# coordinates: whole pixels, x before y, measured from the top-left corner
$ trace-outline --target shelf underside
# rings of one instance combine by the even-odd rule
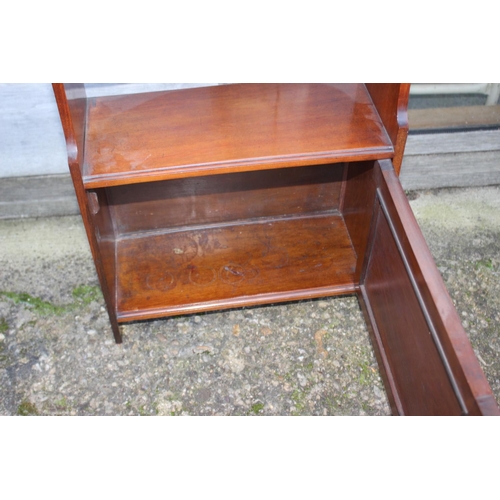
[[[357,259],[341,215],[331,213],[280,219],[265,219],[197,228],[181,228],[170,232],[141,234],[117,240],[117,313],[120,321],[125,321],[224,308],[353,292],[356,287],[353,279]]]
[[[263,170],[273,168],[385,158],[393,156],[393,147],[365,86],[360,84],[239,84],[174,91],[97,98],[89,99],[84,160],[84,183],[87,188],[93,188],[237,171]]]

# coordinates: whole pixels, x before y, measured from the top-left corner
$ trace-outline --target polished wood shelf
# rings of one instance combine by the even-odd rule
[[[254,221],[237,221],[230,223],[179,229],[169,231],[131,234],[117,241],[117,308],[119,320],[142,319],[212,309],[277,301],[353,292],[356,255],[341,214],[330,213],[296,217],[276,218],[264,218]]]
[[[83,172],[83,180],[86,187],[91,188],[228,172],[243,171],[393,157],[394,147],[364,84],[239,84],[174,91],[88,99],[87,124]]]

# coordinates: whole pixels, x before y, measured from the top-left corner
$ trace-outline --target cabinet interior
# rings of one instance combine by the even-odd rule
[[[349,165],[343,163],[236,173],[168,180],[103,188],[92,191],[101,242],[109,246],[107,266],[115,269],[112,285],[119,320],[142,319],[189,312],[355,292],[359,283],[360,257],[368,236],[363,220],[357,220],[364,215],[359,202],[368,210],[369,199],[373,205],[374,193],[356,194],[356,190],[370,188],[366,181],[372,177],[373,161]]]

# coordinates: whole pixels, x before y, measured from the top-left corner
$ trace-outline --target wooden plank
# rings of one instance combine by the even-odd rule
[[[66,175],[15,177],[4,178],[0,180],[0,219],[7,219],[29,217],[41,217],[79,214],[79,209],[70,175]]]
[[[184,177],[317,164],[392,157],[394,149],[364,84],[242,84],[133,95],[90,99],[86,140],[84,179],[85,187],[91,188]]]
[[[393,164],[397,173],[399,173],[404,152],[406,139],[408,134],[408,102],[410,87],[409,83],[376,84],[370,83],[365,83],[366,87],[371,97],[388,134],[394,146],[395,153],[393,159]]]
[[[407,140],[405,152],[405,158],[409,156],[435,154],[493,151],[500,151],[500,129],[495,130],[488,130],[461,132],[410,135]]]
[[[184,226],[195,221],[197,225],[221,223],[252,218],[289,215],[338,210],[343,169],[343,165],[322,165],[316,166],[217,175],[111,187],[106,188],[113,212],[114,225],[118,234]]]
[[[434,130],[438,129],[469,128],[500,126],[500,105],[495,105],[491,106],[469,106],[444,108],[416,109],[408,111],[410,132],[415,131]]]
[[[405,189],[430,189],[446,187],[459,187],[492,185],[500,183],[500,130],[489,130],[410,135],[408,139],[400,176],[401,183]]]
[[[408,190],[425,189],[432,189],[446,187],[459,187],[496,185],[500,183],[500,151],[487,151],[471,153],[405,156],[403,162],[400,178],[403,188]]]
[[[409,135],[400,177],[404,189],[431,189],[449,187],[486,186],[500,183],[500,130],[485,130],[481,131],[457,132],[434,134]],[[4,178],[0,180],[0,218],[34,217],[78,214],[79,211],[69,173],[55,176],[33,176]]]
[[[333,294],[335,290],[354,291],[353,276],[357,259],[341,215],[330,214],[306,217],[270,218],[257,221],[240,221],[230,224],[185,228],[137,237],[123,238],[117,242],[118,317],[132,319],[151,317],[232,306],[236,302],[240,306],[276,300],[293,300],[314,296],[316,289],[321,294]]]
[[[375,196],[374,162],[358,162],[347,164],[347,170],[345,194],[342,212],[353,246],[357,256],[357,263],[355,275],[356,282],[359,282],[362,267],[364,262],[371,222]]]

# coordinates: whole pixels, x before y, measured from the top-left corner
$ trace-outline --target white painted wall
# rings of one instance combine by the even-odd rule
[[[68,173],[68,169],[65,143],[53,91],[50,84],[0,84],[0,178]],[[211,84],[86,84],[87,96],[92,97],[102,95],[113,95],[185,88],[210,85]]]
[[[64,137],[60,123],[55,99],[50,84],[0,84],[0,177],[8,177],[64,173],[68,171]]]

